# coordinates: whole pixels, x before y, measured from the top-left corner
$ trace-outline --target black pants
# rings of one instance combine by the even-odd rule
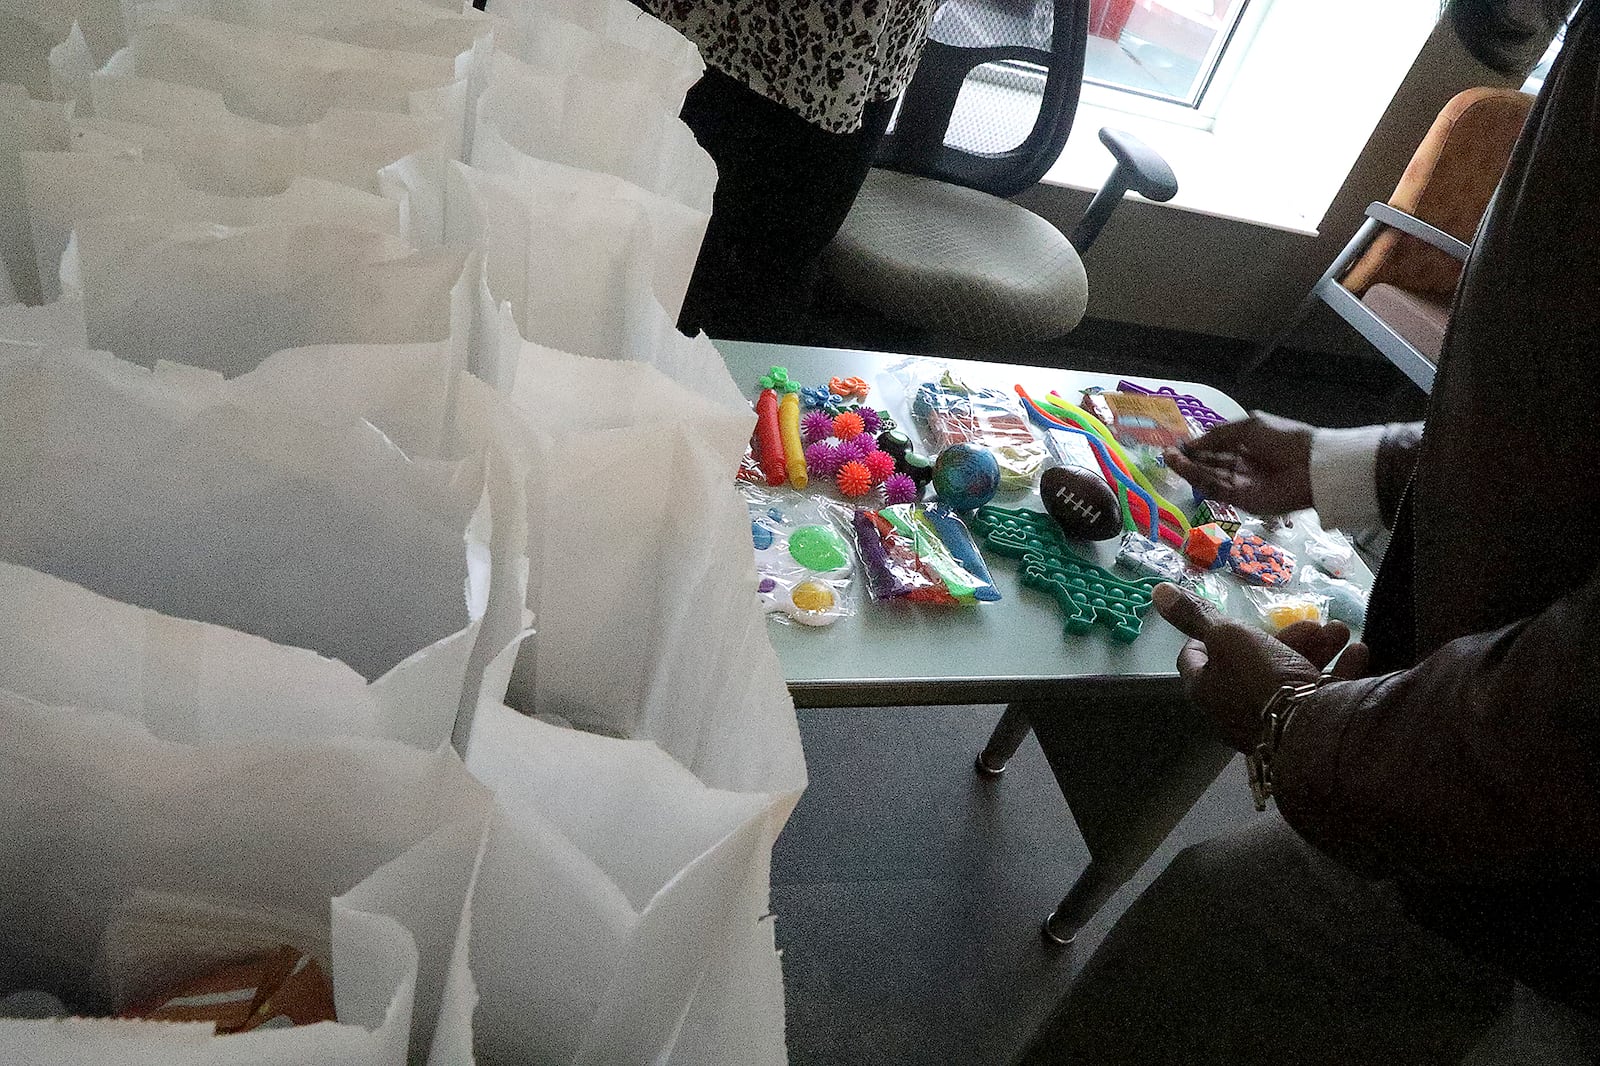
[[[791,335],[811,303],[818,257],[844,220],[862,184],[893,109],[893,100],[868,104],[860,131],[844,134],[826,132],[718,70],[710,69],[687,95],[681,116],[716,163],[719,173],[712,215],[678,324],[688,334],[703,329],[712,337],[734,339],[780,339]]]

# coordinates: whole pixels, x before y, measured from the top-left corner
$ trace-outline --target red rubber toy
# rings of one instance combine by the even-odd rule
[[[894,474],[896,470],[894,456],[880,450],[874,450],[866,455],[863,462],[868,469],[874,483],[881,483]]]
[[[778,416],[779,399],[775,390],[768,388],[759,393],[756,405],[757,421],[756,433],[760,454],[760,464],[770,487],[784,484],[787,477],[785,456]]]

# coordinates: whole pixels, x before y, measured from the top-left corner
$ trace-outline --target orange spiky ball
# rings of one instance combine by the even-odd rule
[[[845,411],[835,416],[832,423],[834,436],[841,440],[849,440],[859,436],[865,431],[864,422],[859,415],[851,411]]]
[[[866,495],[872,487],[872,475],[866,464],[860,461],[852,461],[844,464],[840,469],[837,476],[837,484],[842,494],[854,498]]]

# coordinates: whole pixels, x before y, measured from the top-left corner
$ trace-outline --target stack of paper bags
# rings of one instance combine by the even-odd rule
[[[391,892],[467,902],[414,936],[418,982],[410,1023],[399,1016],[405,968],[333,922],[330,957],[343,1033],[289,1033],[272,1049],[184,1033],[192,1060],[305,1061],[338,1046],[354,1061],[748,1063],[782,1062],[782,983],[768,906],[770,848],[806,782],[793,711],[755,602],[747,522],[730,482],[754,420],[713,347],[673,329],[709,214],[715,169],[675,114],[701,66],[692,46],[624,1],[492,4],[490,14],[414,0],[134,0],[122,21],[80,16],[28,71],[53,100],[0,94],[1,247],[9,296],[45,306],[0,307],[1,435],[0,494],[20,518],[0,522],[0,576],[10,605],[0,624],[0,688],[39,764],[66,765],[84,721],[131,750],[225,764],[239,748],[319,766],[364,743],[432,752],[451,739],[495,801],[475,833],[459,823],[448,855],[399,837],[379,888],[349,906],[384,912]],[[0,1033],[9,1061],[190,1061],[139,1028],[98,1024]],[[352,819],[388,788],[357,758],[348,777]],[[340,867],[316,852],[293,878],[331,900]],[[228,947],[215,919],[256,903],[210,910],[184,944]],[[85,830],[58,833],[30,807],[22,838],[61,847]],[[162,828],[134,802],[111,836]]]

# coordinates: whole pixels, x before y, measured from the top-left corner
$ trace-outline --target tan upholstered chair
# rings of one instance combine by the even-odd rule
[[[1411,160],[1388,202],[1369,205],[1367,221],[1315,286],[1285,329],[1260,350],[1248,370],[1257,369],[1291,334],[1318,300],[1328,304],[1423,389],[1430,390],[1449,319],[1454,292],[1472,241],[1534,99],[1513,89],[1475,88],[1456,94],[1441,112]]]

